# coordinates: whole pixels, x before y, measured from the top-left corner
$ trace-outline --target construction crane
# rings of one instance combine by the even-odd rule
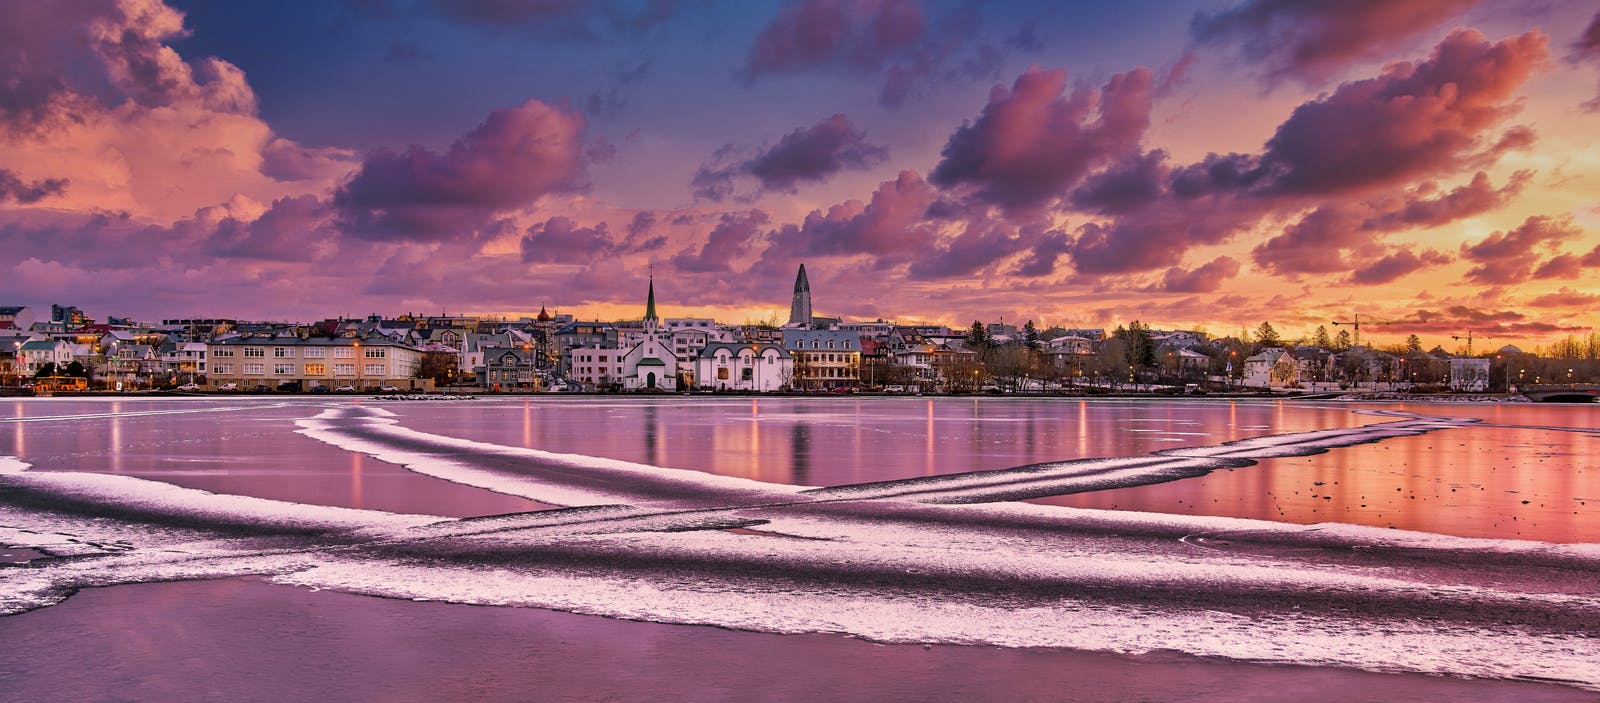
[[[1468,330],[1464,336],[1452,335],[1452,339],[1457,341],[1465,339],[1467,343],[1467,356],[1472,356],[1472,347],[1474,336],[1473,331]],[[1479,336],[1478,339],[1491,339],[1493,338]]]
[[[1396,324],[1392,322],[1371,320],[1362,323],[1359,313],[1354,315],[1354,321],[1330,321],[1335,326],[1351,326],[1354,330],[1354,345],[1360,346],[1360,330],[1363,324],[1370,326],[1373,325],[1381,325]]]

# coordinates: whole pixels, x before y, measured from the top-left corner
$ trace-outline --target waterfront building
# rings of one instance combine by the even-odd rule
[[[790,328],[784,330],[783,346],[794,358],[793,378],[789,386],[798,389],[821,389],[854,388],[860,383],[860,336],[849,331]]]
[[[701,350],[696,360],[695,375],[697,386],[704,389],[736,391],[771,392],[783,389],[793,379],[793,356],[780,345],[768,343],[748,343],[742,344],[718,342],[709,344]]]
[[[72,345],[62,340],[33,340],[22,343],[16,355],[19,361],[20,373],[24,375],[34,375],[47,364],[53,365],[59,375],[73,360]]]
[[[432,381],[414,378],[423,354],[421,349],[385,335],[371,334],[359,337],[240,336],[213,340],[205,346],[209,364],[209,382],[214,385],[235,383],[242,387],[265,386],[275,388],[283,384],[299,384],[306,390],[316,386],[370,388],[388,385],[404,389],[429,388]]]

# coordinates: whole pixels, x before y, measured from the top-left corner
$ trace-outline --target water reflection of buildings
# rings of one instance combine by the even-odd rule
[[[796,421],[791,424],[790,443],[791,483],[798,485],[810,485],[811,466],[810,459],[810,429],[808,423]]]

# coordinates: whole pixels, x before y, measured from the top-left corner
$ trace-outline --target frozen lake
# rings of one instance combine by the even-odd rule
[[[879,398],[548,398],[439,402],[252,398],[143,400],[28,399],[0,403],[0,563],[0,637],[64,633],[59,621],[95,623],[118,598],[71,598],[79,588],[207,579],[256,579],[248,603],[275,602],[284,585],[410,600],[505,606],[781,635],[839,633],[887,644],[988,646],[979,652],[1130,653],[1172,652],[1214,661],[1320,665],[1316,671],[1562,681],[1523,696],[1599,691],[1600,541],[1600,406]],[[16,660],[0,666],[5,689],[41,679]],[[794,641],[757,639],[755,647],[776,653]],[[639,681],[629,697],[647,698],[660,681]],[[289,633],[263,634],[291,658]]]

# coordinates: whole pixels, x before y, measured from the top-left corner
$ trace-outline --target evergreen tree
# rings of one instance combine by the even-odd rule
[[[1405,347],[1406,351],[1412,353],[1421,352],[1423,347],[1420,339],[1417,335],[1413,334],[1407,337],[1405,341]]]
[[[1136,368],[1153,368],[1156,364],[1155,346],[1148,327],[1136,319],[1125,329],[1119,326],[1118,333],[1122,335],[1125,343],[1125,351],[1128,364]]]
[[[1031,318],[1026,323],[1023,329],[1023,341],[1025,346],[1036,353],[1042,349],[1042,345],[1039,332]]]
[[[1333,343],[1324,325],[1319,325],[1316,330],[1313,337],[1312,343],[1316,346],[1320,348],[1326,349],[1331,347]]]
[[[1269,321],[1264,321],[1255,329],[1255,336],[1261,347],[1274,347],[1281,346],[1282,341],[1279,335]]]
[[[993,341],[986,328],[980,321],[974,320],[965,338],[966,345],[972,350],[981,354],[987,350],[993,345]]]
[[[1333,348],[1338,351],[1344,351],[1350,349],[1352,345],[1351,335],[1349,331],[1340,329],[1334,339]]]

